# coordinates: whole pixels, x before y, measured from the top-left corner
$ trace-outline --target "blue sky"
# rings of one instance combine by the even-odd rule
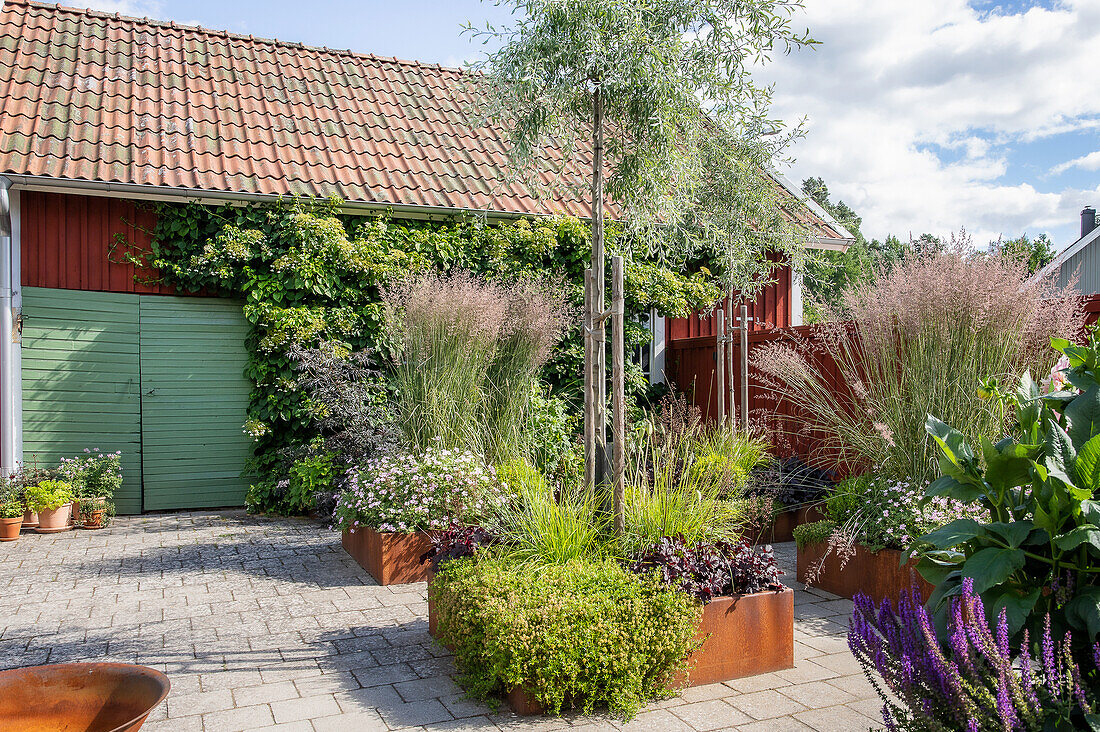
[[[1005,2],[954,0],[810,0],[795,22],[810,29],[822,46],[777,59],[761,76],[776,85],[774,110],[791,123],[805,116],[807,135],[790,150],[796,164],[784,172],[795,181],[816,174],[863,216],[866,235],[945,233],[965,227],[979,246],[1000,235],[1049,233],[1060,248],[1076,239],[1079,210],[1086,204],[1100,205],[1100,94],[1095,91],[1096,58],[1100,50],[1100,0],[1013,0]],[[313,44],[454,66],[478,56],[482,49],[460,33],[461,24],[508,23],[508,11],[478,0],[314,0],[309,3],[285,0],[82,0],[95,8]]]

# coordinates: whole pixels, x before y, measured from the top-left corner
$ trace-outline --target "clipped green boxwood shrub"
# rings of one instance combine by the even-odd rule
[[[574,560],[558,565],[518,565],[500,557],[483,555],[444,563],[429,590],[438,611],[440,639],[454,648],[462,683],[473,696],[483,699],[519,686],[534,696],[549,714],[559,714],[564,704],[582,706],[587,713],[600,704],[629,719],[649,700],[672,693],[671,684],[684,666],[687,655],[694,649],[701,608],[690,596],[661,584],[656,577],[631,575],[615,562]]]
[[[819,521],[809,523],[801,524],[795,527],[792,532],[794,540],[799,548],[818,543],[827,542],[837,525],[832,519],[824,519]]]

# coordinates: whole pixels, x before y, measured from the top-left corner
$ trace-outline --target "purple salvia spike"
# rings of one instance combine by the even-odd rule
[[[1057,695],[1057,674],[1055,664],[1055,658],[1054,643],[1051,634],[1051,623],[1050,616],[1048,613],[1045,618],[1043,635],[1041,641],[1042,661],[1042,665],[1044,673],[1044,684],[1050,694]]]
[[[1030,647],[1028,630],[1024,628],[1022,640],[1020,647],[1020,674],[1024,689],[1025,696],[1029,709],[1034,713],[1038,713],[1040,704],[1034,685],[1034,675],[1030,653]]]
[[[899,729],[888,706],[884,705],[882,709],[882,713],[884,722],[888,731],[889,732],[899,732]]]
[[[1011,658],[1011,652],[1009,644],[1009,640],[1007,614],[1007,608],[1002,608],[999,614],[998,621],[996,642],[997,640],[997,648],[1002,658],[1007,660]]]
[[[1073,688],[1073,695],[1080,709],[1086,714],[1091,713],[1091,706],[1083,690],[1079,668],[1077,664],[1071,661],[1071,669]]]
[[[1009,693],[1007,677],[1003,674],[999,678],[997,684],[996,707],[998,716],[1000,719],[1005,730],[1010,732],[1018,726],[1018,719]]]

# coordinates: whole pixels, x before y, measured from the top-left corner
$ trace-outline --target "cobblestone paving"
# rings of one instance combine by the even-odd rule
[[[498,713],[466,698],[452,678],[452,659],[427,635],[425,583],[380,588],[340,547],[338,537],[309,520],[256,518],[237,511],[195,513],[119,518],[109,529],[48,535],[24,534],[18,542],[0,544],[0,669],[55,662],[105,660],[146,664],[166,672],[174,685],[168,699],[151,716],[144,730],[181,732],[268,729],[298,731],[426,729],[437,730],[770,730],[862,730],[881,726],[878,703],[847,648],[844,635],[851,601],[811,590],[796,591],[795,669],[686,690],[680,697],[656,703],[628,723],[598,715],[560,718],[519,718],[504,707]],[[776,546],[793,583],[793,545]]]

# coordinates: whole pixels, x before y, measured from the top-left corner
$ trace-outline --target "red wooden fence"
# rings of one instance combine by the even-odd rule
[[[808,347],[799,350],[812,361],[811,365],[823,373],[834,392],[846,391],[847,387],[835,363],[819,349],[813,347],[814,326],[796,326],[767,330],[754,330],[748,335],[749,365],[749,411],[756,425],[774,441],[777,452],[782,456],[798,455],[831,470],[836,467],[831,456],[824,452],[820,440],[799,430],[798,405],[779,400],[766,383],[764,376],[751,365],[754,352],[764,345],[782,341],[808,341]],[[684,327],[669,329],[667,372],[669,380],[700,409],[704,418],[714,420],[718,415],[716,327],[713,316],[707,318],[692,318],[700,323],[691,327],[691,337],[677,336],[685,332]],[[1100,321],[1100,294],[1081,298],[1086,324],[1093,325]],[[733,374],[728,374],[736,399],[740,398],[741,370],[740,342],[733,343]],[[740,404],[731,404],[726,391],[726,413],[740,414]]]

